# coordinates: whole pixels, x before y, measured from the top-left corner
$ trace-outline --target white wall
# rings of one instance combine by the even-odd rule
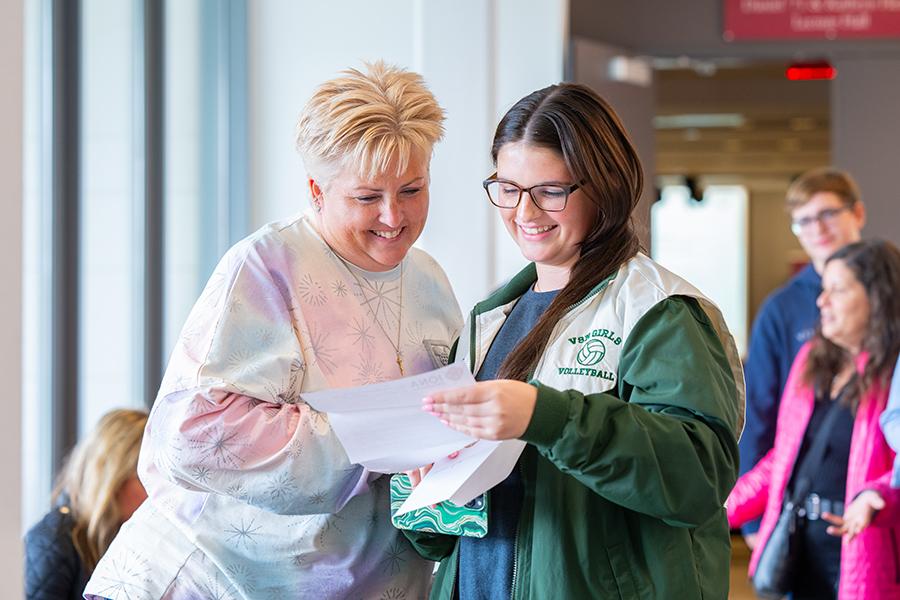
[[[653,121],[656,111],[655,83],[651,79],[645,84],[614,80],[609,72],[611,61],[616,57],[635,58],[627,50],[585,38],[576,38],[572,43],[573,81],[590,86],[610,104],[619,116],[639,156],[643,168],[644,184],[640,200],[634,212],[635,229],[645,249],[650,247],[650,210],[656,195],[655,183],[656,173],[656,142]]]
[[[836,61],[838,76],[832,83],[831,121],[832,125],[832,163],[852,173],[859,183],[867,211],[867,223],[863,235],[868,238],[880,237],[900,245],[900,215],[896,175],[900,166],[900,156],[897,151],[897,142],[900,137],[900,121],[897,108],[900,101],[900,58],[868,59]]]
[[[0,277],[5,291],[0,297],[0,376],[7,397],[0,426],[0,481],[4,482],[7,492],[0,495],[0,574],[4,597],[23,597],[21,523],[22,504],[20,492],[22,446],[21,373],[22,335],[22,289],[23,105],[24,83],[23,79],[24,7],[22,1],[0,2],[0,62],[4,91],[0,96],[0,193],[2,212],[0,223]]]
[[[452,282],[464,312],[522,263],[517,250],[500,230],[479,182],[491,173],[489,147],[496,123],[505,110],[524,94],[562,79],[567,0],[466,0],[450,3],[407,0],[376,2],[349,0],[333,3],[287,0],[251,0],[249,10],[250,143],[251,147],[250,188],[253,227],[289,215],[307,206],[301,163],[294,150],[293,133],[296,117],[316,85],[348,67],[358,67],[362,61],[382,59],[421,72],[447,113],[446,139],[436,147],[432,165],[431,210],[428,224],[419,244],[442,263]]]

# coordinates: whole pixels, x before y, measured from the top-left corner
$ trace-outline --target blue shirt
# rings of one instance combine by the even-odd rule
[[[751,332],[749,352],[745,366],[746,396],[746,417],[744,430],[740,442],[740,474],[749,471],[773,447],[777,415],[783,390],[795,357],[801,346],[813,336],[819,317],[816,300],[821,291],[821,278],[811,265],[807,265],[783,286],[771,294],[762,305]],[[758,520],[743,527],[744,533],[755,533],[758,528]]]
[[[897,455],[895,459],[891,481],[891,487],[900,488],[900,357],[898,362],[894,370],[886,408],[880,418],[881,427],[887,442]]]
[[[516,535],[522,506],[523,488],[518,464],[505,480],[490,490],[488,521],[488,534],[483,538],[461,537],[459,545],[459,570],[458,585],[460,600],[488,600],[511,597],[512,575],[515,556]],[[537,292],[530,289],[516,303],[494,340],[476,377],[478,381],[495,379],[500,366],[517,344],[531,331],[559,291]]]

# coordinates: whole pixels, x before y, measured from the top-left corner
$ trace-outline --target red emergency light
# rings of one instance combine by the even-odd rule
[[[794,81],[817,80],[830,80],[836,77],[837,71],[831,64],[825,61],[814,62],[794,63],[788,66],[785,73],[788,80]]]

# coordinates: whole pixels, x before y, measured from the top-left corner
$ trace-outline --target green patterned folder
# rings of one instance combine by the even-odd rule
[[[413,490],[406,474],[396,474],[391,477],[390,487],[392,524],[399,529],[481,538],[487,534],[488,495],[483,494],[465,505],[461,506],[448,501],[442,502],[430,507],[426,507],[408,512],[398,517],[395,513]]]

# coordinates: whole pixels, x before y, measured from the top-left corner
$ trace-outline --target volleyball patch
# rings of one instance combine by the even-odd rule
[[[602,360],[606,353],[606,347],[600,339],[589,339],[579,351],[576,357],[577,362],[583,366],[594,366]]]
[[[572,346],[578,347],[577,351],[573,348],[575,363],[569,363],[573,366],[557,366],[558,375],[579,376],[601,379],[614,382],[616,374],[609,370],[608,364],[605,369],[601,364],[607,355],[607,344],[611,344],[613,348],[622,345],[622,338],[612,330],[599,328],[586,332],[582,335],[566,338]],[[566,353],[569,358],[573,355]]]

